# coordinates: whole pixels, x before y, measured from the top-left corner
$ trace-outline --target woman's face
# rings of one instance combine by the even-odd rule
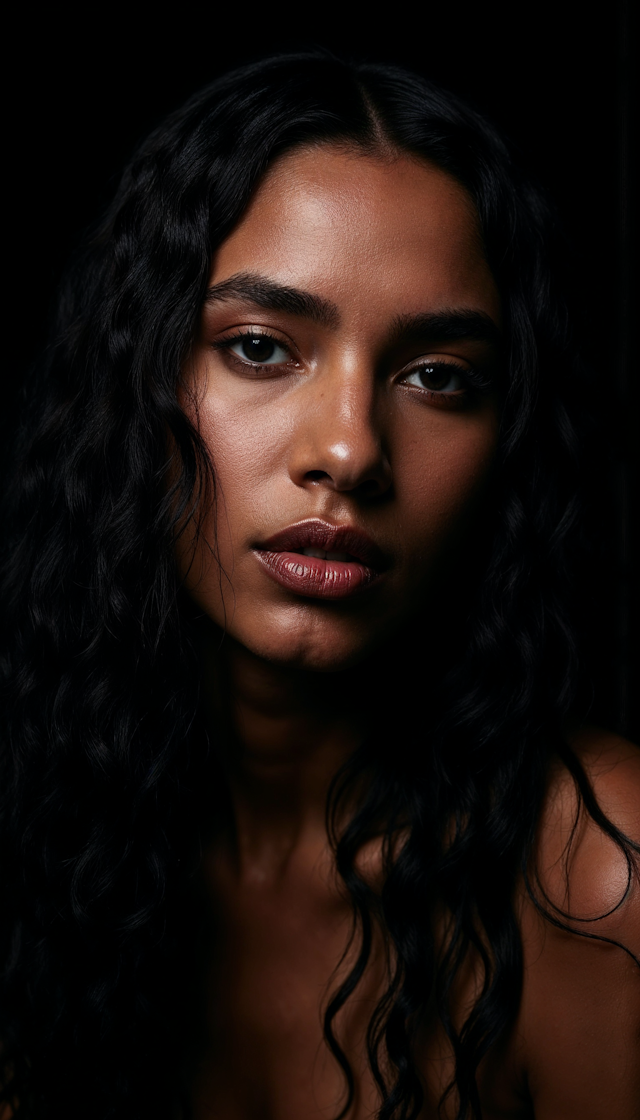
[[[484,256],[474,207],[466,191],[442,170],[416,159],[375,157],[327,145],[286,154],[268,171],[240,222],[215,255],[198,339],[185,372],[181,400],[209,447],[217,481],[217,502],[204,513],[199,538],[185,531],[178,542],[178,560],[191,596],[213,621],[258,656],[312,670],[338,670],[355,664],[420,611],[428,615],[448,589],[447,571],[460,547],[473,551],[481,500],[494,457],[498,423],[496,396],[487,385],[499,362],[500,303],[495,283]]]

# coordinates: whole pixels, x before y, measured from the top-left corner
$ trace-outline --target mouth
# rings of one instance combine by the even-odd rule
[[[365,533],[353,526],[338,526],[319,520],[310,520],[290,526],[255,546],[254,553],[271,577],[279,584],[295,594],[313,598],[342,599],[359,593],[378,581],[390,563],[383,552]]]

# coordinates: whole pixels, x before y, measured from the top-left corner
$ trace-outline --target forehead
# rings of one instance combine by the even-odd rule
[[[371,311],[399,300],[404,311],[423,308],[425,303],[446,307],[466,304],[481,307],[495,318],[499,317],[498,294],[484,255],[476,210],[470,195],[452,176],[425,161],[405,155],[379,156],[325,145],[288,152],[268,170],[238,225],[216,253],[212,277],[213,284],[242,271],[256,272],[288,285],[297,285],[330,297],[343,306],[365,299]]]

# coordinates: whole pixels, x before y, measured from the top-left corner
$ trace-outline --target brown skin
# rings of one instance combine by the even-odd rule
[[[485,1120],[535,1116],[537,1120],[637,1120],[640,1097],[640,969],[620,948],[555,929],[534,907],[522,882],[516,889],[516,907],[524,949],[524,980],[520,1009],[512,1032],[481,1066],[479,1080]],[[623,899],[628,879],[626,860],[583,811],[570,853],[566,849],[576,816],[577,802],[572,779],[559,763],[551,770],[538,833],[537,864],[541,886],[552,903],[575,916],[569,926],[620,942],[640,958],[640,888],[637,865],[629,895],[614,913],[599,919]],[[635,745],[599,729],[584,728],[568,737],[582,763],[601,807],[615,825],[637,842],[640,835],[640,753]],[[423,1050],[431,1110],[425,1109],[425,1117],[435,1116],[436,1100],[453,1073],[449,1046],[435,1025],[425,1035]],[[478,983],[471,960],[460,988],[460,1006],[468,1010]],[[455,1109],[443,1112],[447,1120],[455,1115]]]
[[[232,825],[206,852],[203,871],[221,935],[212,953],[208,993],[209,1045],[193,1087],[197,1120],[289,1120],[336,1115],[343,1078],[322,1042],[321,1011],[348,938],[350,907],[336,880],[323,821],[330,777],[368,731],[372,698],[358,688],[358,669],[422,609],[426,618],[442,593],[444,573],[462,538],[472,536],[490,480],[499,422],[496,396],[465,397],[463,372],[473,366],[496,368],[498,356],[491,340],[467,337],[454,342],[407,326],[408,317],[455,311],[476,312],[500,328],[500,298],[482,251],[474,208],[466,192],[444,172],[405,156],[374,157],[326,146],[289,153],[270,169],[239,224],[214,257],[211,286],[248,274],[320,297],[323,314],[269,308],[238,292],[206,303],[201,332],[184,372],[183,408],[196,420],[212,454],[220,491],[197,540],[188,529],[178,543],[178,560],[191,594],[211,621],[209,693],[214,719],[231,721],[226,762],[232,798]],[[525,1116],[528,1099],[541,1119],[632,1117],[638,1080],[632,1063],[640,1015],[640,982],[625,954],[560,933],[542,922],[520,888],[518,904],[525,949],[525,986],[520,1016],[509,1041],[481,1067],[482,1092],[488,1118]],[[358,525],[390,558],[383,580],[359,596],[336,603],[298,596],[275,583],[257,561],[252,546],[292,523],[311,518]],[[575,739],[606,811],[636,839],[640,836],[640,765],[632,747],[613,738]],[[620,856],[587,827],[580,831],[570,872],[571,906],[577,914],[597,911],[621,885]],[[379,945],[367,979],[336,1022],[358,1082],[353,1120],[374,1115],[377,1097],[362,1049],[365,1026],[385,979]],[[552,773],[540,835],[540,868],[552,897],[559,888],[556,869],[571,812],[571,790],[562,771]],[[427,1025],[420,1059],[429,1098],[423,1117],[432,1117],[451,1059],[437,1029]],[[640,953],[638,888],[602,927]],[[243,333],[267,333],[279,346],[266,370],[251,367],[236,336],[232,351],[217,344]],[[458,995],[461,1011],[469,1001],[477,974],[472,960]],[[361,858],[374,878],[380,869],[375,844]],[[415,371],[429,362],[436,372],[425,384]],[[224,695],[216,684],[221,666],[229,683]]]

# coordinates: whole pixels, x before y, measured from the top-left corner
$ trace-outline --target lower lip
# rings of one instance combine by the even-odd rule
[[[347,598],[361,591],[378,579],[380,573],[357,561],[343,562],[312,557],[293,552],[276,552],[256,549],[255,554],[274,580],[287,590],[302,596],[333,600]]]

